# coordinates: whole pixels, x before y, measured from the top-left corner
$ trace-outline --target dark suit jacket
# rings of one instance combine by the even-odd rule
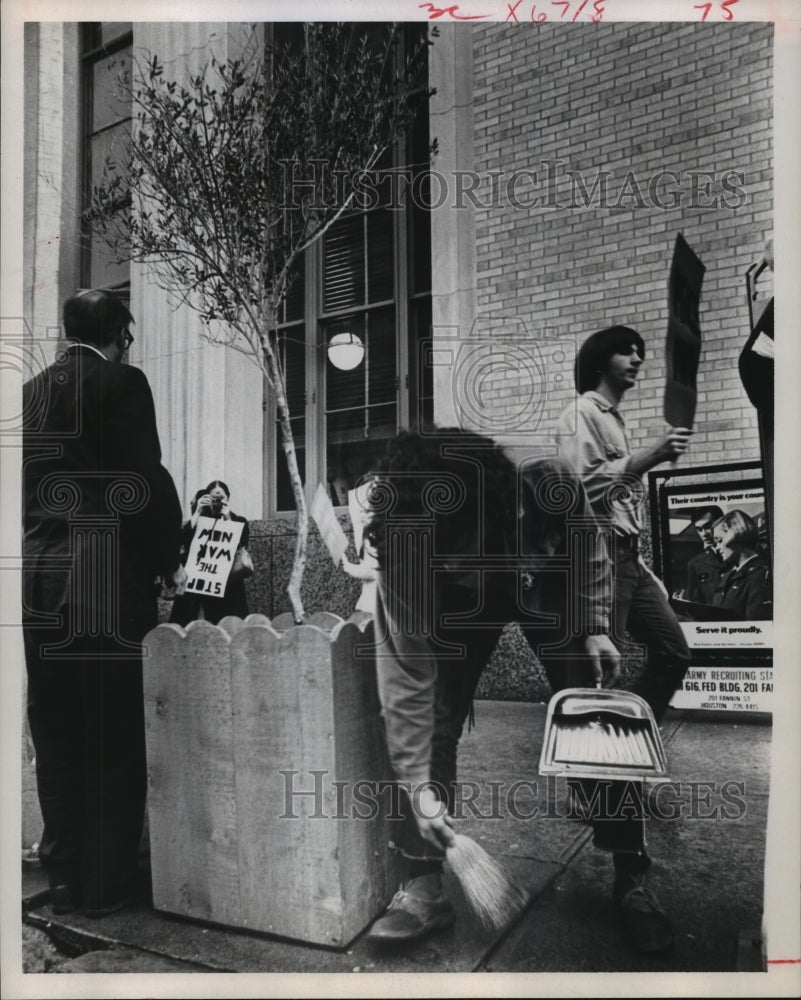
[[[102,634],[119,633],[130,641],[138,641],[157,621],[156,577],[172,573],[179,564],[181,508],[173,480],[162,464],[153,398],[146,376],[136,367],[107,361],[86,346],[72,344],[55,363],[23,385],[24,459],[23,621],[35,621],[71,605]]]
[[[774,337],[774,299],[771,298],[750,334],[739,356],[738,365],[743,386],[751,402],[761,414],[772,419],[774,403],[774,359],[764,357],[752,349],[756,341],[762,333],[772,341]]]
[[[758,555],[739,568],[732,569],[722,577],[715,594],[715,604],[736,613],[741,620],[764,620],[772,618],[772,582],[768,568]]]
[[[696,603],[711,605],[722,574],[722,562],[714,553],[705,549],[688,561],[687,568],[686,600]]]

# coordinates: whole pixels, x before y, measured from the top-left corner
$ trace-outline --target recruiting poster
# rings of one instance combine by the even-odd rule
[[[681,688],[676,692],[671,701],[671,706],[678,709],[698,709],[708,711],[750,712],[767,713],[773,712],[773,669],[769,666],[761,665],[756,667],[734,666],[694,666],[688,670]]]
[[[244,525],[242,521],[224,520],[201,516],[198,521],[189,551],[186,564],[187,579],[186,592],[215,597],[223,596],[236,551],[239,545]]]
[[[662,577],[691,651],[722,651],[729,652],[770,651],[773,643],[772,598],[772,577],[767,533],[764,489],[760,478],[723,483],[667,486],[663,488],[661,498],[661,527]]]

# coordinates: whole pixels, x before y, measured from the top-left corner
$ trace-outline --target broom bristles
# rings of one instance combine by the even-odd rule
[[[528,902],[528,896],[522,889],[512,883],[502,868],[477,842],[462,834],[454,834],[454,844],[447,849],[446,857],[461,886],[469,906],[487,929],[499,929],[511,920]]]

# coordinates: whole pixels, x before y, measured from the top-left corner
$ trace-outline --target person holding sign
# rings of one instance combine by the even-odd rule
[[[348,504],[354,536],[354,545],[358,553],[358,563],[353,563],[342,554],[342,567],[349,576],[362,581],[362,588],[355,610],[375,615],[376,608],[378,572],[379,568],[377,553],[369,538],[365,537],[364,531],[369,521],[369,512],[371,504],[371,489],[376,485],[373,477],[348,492]]]
[[[355,564],[346,557],[349,542],[340,524],[328,493],[323,486],[319,485],[312,502],[310,512],[335,565],[341,566],[348,575],[362,581],[362,591],[354,610],[373,614],[375,610],[378,565],[375,552],[368,538],[363,537],[369,502],[370,483],[365,483],[356,490],[348,491],[348,502],[354,534],[354,544],[359,554],[359,561]]]
[[[254,571],[248,550],[249,529],[248,520],[230,510],[230,490],[226,483],[216,479],[196,493],[191,505],[190,518],[184,523],[182,531],[182,560],[186,566],[188,579],[185,592],[175,599],[169,621],[184,626],[193,620],[204,619],[215,624],[228,615],[244,618],[249,614],[244,581]]]
[[[636,330],[618,324],[601,330],[586,339],[575,360],[575,381],[580,397],[558,419],[556,438],[561,456],[582,479],[597,520],[609,533],[614,582],[613,638],[621,643],[627,631],[646,648],[645,664],[632,689],[647,701],[659,722],[690,666],[690,653],[681,628],[663,587],[639,557],[643,496],[642,475],[660,464],[680,458],[686,451],[693,430],[674,426],[645,448],[632,453],[619,407],[626,392],[635,386],[645,355],[644,341]],[[644,882],[651,863],[645,849],[644,830],[641,824],[639,844],[611,837],[605,846],[613,852],[615,871],[614,897],[632,942],[640,948],[655,951],[670,947],[673,937],[671,923]]]
[[[689,666],[690,654],[681,629],[663,588],[639,556],[643,498],[642,475],[659,464],[676,460],[685,453],[693,431],[687,428],[671,428],[647,447],[632,453],[619,406],[626,392],[636,384],[646,351],[639,332],[624,326],[614,326],[595,333],[583,343],[575,363],[576,386],[580,394],[577,404],[571,404],[558,419],[556,437],[561,457],[581,477],[598,522],[609,531],[615,572],[615,637],[622,641],[627,628],[648,650],[645,669],[635,690],[649,702],[658,721],[663,714]]]
[[[359,550],[359,561],[355,564],[343,555],[341,563],[343,569],[349,576],[362,581],[362,589],[354,610],[374,614],[377,596],[378,564],[376,552],[369,540],[365,539]]]

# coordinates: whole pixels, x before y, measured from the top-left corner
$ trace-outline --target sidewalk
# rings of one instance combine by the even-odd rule
[[[467,911],[457,881],[446,872],[446,888],[457,910],[456,926],[419,943],[391,950],[370,944],[363,933],[345,949],[329,949],[187,920],[138,905],[97,922],[76,913],[56,918],[47,901],[46,881],[41,870],[23,871],[23,921],[46,932],[61,950],[76,956],[58,968],[66,972],[417,973],[515,972],[709,972],[762,971],[761,941],[765,831],[768,799],[771,729],[766,717],[706,717],[670,710],[662,729],[673,785],[659,801],[669,803],[680,818],[648,820],[648,849],[655,862],[649,883],[675,922],[675,949],[665,957],[645,957],[631,951],[620,939],[611,894],[611,858],[593,848],[589,827],[564,817],[564,789],[559,781],[559,801],[548,800],[546,782],[537,772],[546,705],[482,700],[475,705],[476,725],[462,740],[459,779],[480,784],[503,780],[507,789],[516,781],[536,782],[536,796],[530,785],[520,786],[519,811],[534,818],[464,816],[457,828],[476,839],[529,889],[532,898],[527,910],[499,934],[487,935]]]

